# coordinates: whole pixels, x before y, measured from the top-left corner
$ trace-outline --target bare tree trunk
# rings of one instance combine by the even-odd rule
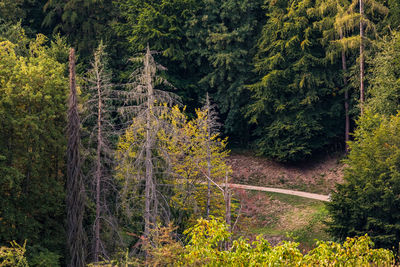
[[[145,151],[146,149],[145,158],[146,177],[145,190],[145,229],[144,233],[145,237],[148,237],[150,232],[150,224],[154,219],[151,220],[151,205],[154,201],[152,191],[154,190],[153,177],[152,152],[152,143],[151,126],[152,107],[154,103],[153,96],[153,92],[151,71],[149,61],[150,53],[149,46],[147,46],[146,56],[145,54],[144,68],[146,80],[147,92],[147,106],[146,113],[147,121],[146,138]]]
[[[341,54],[342,60],[343,79],[345,88],[344,95],[345,117],[345,153],[347,154],[349,151],[348,143],[349,139],[350,124],[349,111],[349,97],[347,83],[348,85],[346,74],[347,70],[346,57],[345,52],[342,48],[342,50]],[[340,32],[340,37],[341,41],[343,38],[343,34],[341,30]]]
[[[364,87],[364,29],[363,25],[364,9],[364,0],[359,0],[360,20],[360,106],[361,116],[363,115],[364,109],[364,102],[365,98]]]
[[[226,207],[226,222],[229,227],[229,232],[231,229],[231,194],[229,190],[228,183],[228,175],[226,175],[225,184],[225,190],[224,194]]]
[[[101,184],[101,151],[102,137],[101,126],[102,128],[101,122],[102,118],[101,115],[102,111],[101,88],[100,81],[101,79],[99,75],[98,68],[96,68],[97,84],[98,104],[97,111],[98,115],[97,122],[97,142],[96,165],[96,171],[95,175],[96,183],[96,207],[95,230],[95,242],[94,259],[95,263],[99,261],[100,241],[100,226],[101,206],[100,202]]]
[[[67,149],[67,230],[67,244],[70,258],[68,266],[75,267],[80,267],[85,265],[85,257],[84,232],[82,223],[84,210],[84,188],[81,173],[81,166],[79,148],[80,150],[80,120],[77,105],[77,98],[75,72],[75,52],[73,48],[71,48],[69,58],[70,90],[70,94],[68,104],[68,115],[67,136],[68,140]]]
[[[228,176],[226,173],[225,182],[225,187],[224,194],[226,213],[226,224],[227,224],[229,228],[229,230],[230,233],[232,229],[231,224],[231,194],[229,190],[228,183]],[[231,240],[230,240],[226,242],[226,249],[229,249]]]
[[[208,93],[207,91],[206,98],[207,118],[207,174],[211,179],[211,154],[210,147],[211,131],[211,127],[210,129],[211,124],[210,119],[211,121],[210,114],[210,102]],[[211,191],[211,183],[209,179],[208,178],[207,189],[207,196],[206,217],[209,218],[210,212]]]

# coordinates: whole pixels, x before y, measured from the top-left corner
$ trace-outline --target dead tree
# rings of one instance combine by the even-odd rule
[[[68,266],[75,267],[85,266],[85,235],[82,223],[84,214],[85,196],[84,186],[81,174],[80,143],[80,119],[78,111],[75,71],[75,53],[73,48],[71,47],[69,57],[70,93],[68,103],[68,113],[67,136],[68,141],[67,146],[67,197],[66,201],[67,205],[67,245],[70,257]]]
[[[113,167],[113,151],[110,146],[109,141],[110,136],[115,135],[114,128],[111,119],[111,106],[112,96],[115,92],[113,90],[113,85],[111,82],[111,73],[107,68],[106,55],[104,51],[105,47],[101,42],[94,54],[94,58],[91,64],[91,68],[87,73],[85,78],[90,97],[85,106],[87,115],[84,121],[88,122],[90,130],[90,138],[89,149],[94,146],[95,148],[95,155],[93,161],[89,164],[93,166],[89,177],[91,177],[93,197],[96,208],[96,213],[93,230],[93,261],[98,262],[100,256],[106,256],[106,252],[101,237],[101,229],[104,222],[114,230],[116,224],[109,211],[106,199],[111,184],[112,186],[110,171]]]
[[[144,57],[139,57],[132,59],[135,62],[140,62],[143,66],[134,72],[131,77],[131,82],[127,85],[128,91],[119,93],[125,98],[125,105],[119,109],[124,116],[129,118],[132,116],[137,123],[144,123],[145,127],[145,133],[143,139],[143,143],[139,145],[136,158],[131,164],[136,165],[136,173],[139,179],[145,179],[144,237],[149,237],[150,230],[152,226],[156,225],[159,204],[158,201],[158,191],[155,178],[155,158],[153,154],[156,148],[156,135],[159,127],[161,127],[158,118],[162,110],[169,107],[161,105],[161,103],[173,103],[178,101],[178,97],[172,93],[156,89],[156,86],[163,84],[172,87],[169,83],[161,77],[157,75],[157,70],[165,70],[164,67],[156,63],[153,57],[154,52],[151,52],[148,45]],[[142,126],[138,125],[130,129],[134,131]]]
[[[203,172],[204,175],[208,181],[209,184],[212,184],[218,188],[222,193],[224,198],[225,206],[225,221],[227,225],[230,232],[232,231],[231,214],[231,199],[232,193],[230,189],[229,191],[228,174],[228,169],[226,172],[225,181],[223,185],[220,185],[209,176],[205,173]],[[226,250],[227,249],[228,249],[230,245],[229,241],[225,243]]]
[[[217,118],[217,113],[215,110],[215,106],[211,104],[209,95],[207,92],[206,97],[206,103],[204,107],[203,106],[203,110],[205,110],[207,114],[206,120],[207,138],[206,142],[207,156],[207,174],[210,179],[208,179],[207,180],[207,196],[206,213],[206,217],[208,218],[210,214],[211,189],[211,185],[210,178],[211,180],[212,178],[212,161],[211,145],[212,139],[212,135],[217,134],[217,130],[220,125],[217,121],[218,117]]]

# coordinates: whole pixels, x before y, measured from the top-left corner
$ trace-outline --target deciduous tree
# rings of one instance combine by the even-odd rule
[[[66,122],[66,107],[68,80],[65,74],[67,65],[59,62],[53,55],[52,51],[59,50],[66,54],[68,50],[62,42],[58,44],[54,43],[49,46],[45,45],[47,39],[42,35],[38,35],[36,39],[30,40],[20,32],[15,34],[24,39],[21,44],[4,41],[0,41],[0,219],[0,242],[3,246],[14,239],[21,244],[27,239],[27,246],[39,254],[53,253],[62,258],[65,246],[65,231],[63,226],[65,219],[65,157],[66,139],[64,133]]]

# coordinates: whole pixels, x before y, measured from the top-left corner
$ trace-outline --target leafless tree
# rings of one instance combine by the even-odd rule
[[[75,51],[71,47],[69,57],[70,93],[68,103],[68,113],[67,136],[68,141],[67,146],[67,223],[67,244],[70,258],[68,266],[77,267],[85,266],[85,235],[82,223],[84,214],[85,196],[84,186],[81,173],[80,144],[80,119],[78,111],[77,98],[75,71]]]
[[[136,178],[145,180],[145,198],[144,221],[144,237],[149,237],[151,227],[156,225],[159,205],[159,200],[164,201],[158,190],[155,177],[156,159],[154,155],[156,143],[156,135],[161,123],[158,118],[164,108],[168,108],[161,103],[174,103],[178,101],[178,97],[171,93],[157,89],[157,86],[162,85],[173,86],[156,73],[157,71],[166,69],[164,67],[156,63],[153,57],[154,52],[151,52],[148,45],[144,57],[138,57],[131,60],[143,64],[143,66],[132,73],[131,82],[127,85],[128,91],[119,93],[125,98],[125,105],[119,109],[122,114],[129,119],[131,115],[137,123],[143,123],[145,126],[145,130],[143,142],[139,146],[136,159],[132,163],[137,169],[135,173],[140,177]],[[135,130],[133,126],[132,130]]]
[[[215,105],[212,105],[210,99],[208,92],[207,91],[206,98],[206,102],[202,109],[206,111],[207,113],[206,125],[207,131],[207,139],[206,143],[207,147],[207,174],[209,178],[208,180],[207,178],[207,198],[206,215],[208,219],[210,212],[211,190],[211,183],[210,179],[212,179],[211,168],[212,170],[212,165],[211,144],[212,140],[211,139],[212,135],[216,133],[217,132],[220,125],[217,121],[218,118]]]
[[[93,197],[96,208],[96,213],[93,230],[93,241],[94,245],[93,252],[93,261],[98,262],[100,256],[107,256],[106,250],[101,238],[101,229],[105,224],[116,233],[116,222],[110,212],[106,200],[108,195],[113,188],[113,182],[110,173],[113,168],[113,150],[110,145],[109,140],[111,136],[116,134],[112,122],[111,114],[112,110],[111,105],[112,97],[115,93],[111,80],[112,76],[111,72],[107,68],[107,58],[102,41],[94,54],[94,58],[91,64],[91,68],[87,73],[85,79],[87,83],[87,88],[89,92],[89,99],[85,105],[87,116],[84,121],[92,125],[89,126],[90,140],[88,149],[95,147],[95,156],[91,163],[92,167],[90,175],[91,192],[94,192]]]

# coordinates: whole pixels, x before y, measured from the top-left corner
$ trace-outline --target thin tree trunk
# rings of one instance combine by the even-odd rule
[[[100,221],[101,207],[100,203],[101,183],[101,149],[102,139],[101,126],[102,128],[101,121],[102,117],[101,116],[102,107],[101,94],[101,90],[100,79],[98,71],[98,68],[96,68],[97,83],[98,105],[98,112],[97,125],[98,129],[97,134],[97,142],[96,165],[96,175],[95,173],[96,181],[96,207],[95,230],[95,245],[94,258],[95,262],[99,262],[100,239]]]
[[[206,96],[206,100],[207,116],[207,174],[211,179],[211,160],[210,141],[211,137],[210,120],[210,105],[209,96],[207,92]],[[209,179],[208,178],[207,189],[207,197],[206,216],[208,220],[210,213],[211,189],[211,184]]]
[[[68,115],[67,136],[68,140],[67,149],[67,230],[67,244],[70,258],[69,261],[68,266],[75,267],[80,267],[85,265],[85,255],[84,232],[82,223],[84,210],[84,188],[81,174],[80,155],[79,151],[80,145],[80,120],[77,105],[77,98],[75,72],[75,53],[73,48],[71,48],[69,58],[70,90],[70,94],[68,104]]]
[[[228,231],[231,232],[232,227],[231,226],[231,194],[229,190],[228,183],[228,176],[226,173],[225,182],[225,187],[224,194],[226,213],[225,211],[226,217],[226,223],[229,228],[228,227]],[[230,240],[226,242],[226,249],[229,249],[231,240]]]
[[[229,189],[228,184],[228,175],[226,175],[225,184],[225,191],[224,196],[225,194],[226,213],[226,222],[229,227],[229,232],[231,229],[231,201]]]
[[[153,92],[151,72],[149,63],[150,51],[148,45],[147,48],[144,65],[146,78],[147,92],[147,102],[146,117],[147,121],[146,138],[145,151],[146,149],[145,158],[146,177],[145,190],[145,229],[144,233],[145,237],[149,237],[150,230],[151,216],[151,205],[154,200],[153,198],[152,189],[154,189],[153,180],[152,152],[151,151],[152,147],[151,125],[151,119],[152,107],[154,103],[153,98]]]
[[[359,0],[360,20],[360,106],[361,116],[363,115],[364,109],[364,102],[365,98],[364,87],[364,29],[363,25],[364,9],[364,2],[363,0]]]
[[[347,70],[346,57],[345,52],[342,48],[341,56],[342,58],[342,62],[343,78],[345,91],[344,92],[344,97],[345,117],[345,153],[347,154],[349,151],[348,143],[349,139],[350,124],[349,111],[349,97],[347,83],[348,85],[346,74]],[[343,34],[341,30],[340,32],[340,37],[341,41],[343,38]]]

